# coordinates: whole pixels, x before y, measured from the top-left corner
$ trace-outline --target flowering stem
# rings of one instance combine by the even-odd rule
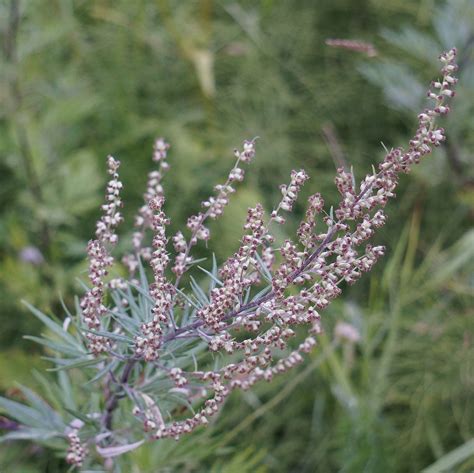
[[[389,150],[375,171],[368,173],[357,188],[353,172],[338,168],[335,183],[342,198],[335,212],[324,213],[325,233],[316,234],[316,218],[324,209],[324,201],[319,193],[309,197],[308,208],[297,232],[299,244],[288,238],[280,248],[271,248],[275,238],[267,230],[273,221],[280,224],[285,222],[279,211],[291,212],[302,186],[308,177],[304,170],[292,171],[290,184],[281,186],[282,199],[265,224],[263,206],[259,204],[249,209],[240,248],[219,268],[219,287],[211,286],[209,296],[194,286],[199,307],[179,289],[183,274],[192,266],[191,250],[199,240],[209,240],[210,230],[202,224],[208,219],[221,216],[235,188],[230,183],[243,181],[244,173],[238,163],[249,163],[255,154],[254,141],[245,141],[243,152],[235,151],[236,161],[225,184],[216,186],[214,195],[201,204],[206,209],[188,218],[187,227],[191,232],[189,240],[179,231],[172,239],[177,255],[172,269],[176,276],[173,284],[164,275],[169,262],[165,228],[169,221],[162,209],[164,198],[159,182],[161,175],[150,175],[148,190],[140,215],[155,233],[148,254],[155,281],[149,285],[149,293],[154,302],[149,321],[149,308],[144,308],[144,315],[137,319],[133,312],[134,300],[126,300],[138,325],[134,338],[134,354],[123,362],[118,380],[110,371],[105,385],[104,408],[101,424],[103,435],[111,436],[114,413],[121,399],[128,394],[134,399],[135,386],[129,380],[138,361],[148,375],[147,363],[152,362],[175,385],[169,391],[182,394],[191,402],[200,403],[199,410],[182,420],[165,421],[156,401],[143,391],[144,404],[137,401],[132,414],[143,421],[144,430],[155,439],[179,437],[207,423],[234,389],[249,389],[260,380],[269,380],[302,362],[304,353],[309,353],[316,344],[315,336],[322,331],[319,312],[342,292],[341,283],[353,284],[363,273],[370,271],[385,247],[367,244],[362,255],[358,247],[385,223],[384,207],[394,194],[401,173],[405,173],[445,140],[444,130],[436,126],[436,118],[450,111],[446,99],[455,95],[453,88],[458,79],[450,74],[458,69],[455,63],[456,49],[441,54],[443,78],[434,82],[427,96],[436,103],[418,115],[418,127],[406,151],[401,148]],[[97,228],[96,239],[89,243],[89,275],[93,286],[81,302],[83,317],[89,329],[101,329],[101,318],[108,311],[103,303],[105,286],[103,279],[113,259],[105,244],[118,241],[114,230],[121,217],[117,210],[121,203],[119,196],[118,163],[110,156],[108,163],[113,179],[108,183],[107,202]],[[200,369],[192,351],[195,370],[158,363],[165,344],[182,338],[205,341],[211,351],[241,352],[242,358],[219,369]],[[386,379],[399,334],[399,310],[392,312],[391,329],[377,374],[374,396],[379,399],[386,389]],[[350,408],[357,400],[350,378],[339,356],[328,354],[328,362]],[[126,341],[125,354],[130,347],[129,338],[110,333],[110,339],[104,334],[90,340],[94,354],[107,352],[114,357],[112,339]],[[290,327],[302,324],[311,325],[305,340],[294,348],[287,340],[297,333]],[[70,439],[71,463],[80,464],[84,455],[76,433]],[[180,328],[176,326],[173,311],[182,309],[179,293],[196,309],[188,320],[190,307],[184,309]],[[247,297],[263,283],[255,269],[260,269],[269,284],[248,303]],[[273,251],[280,251],[281,263],[273,272]],[[162,142],[157,160],[166,157],[167,144]],[[287,287],[302,285],[297,294],[288,294]],[[320,339],[324,350],[328,350],[329,342],[323,335]],[[234,330],[245,330],[245,337],[235,337]],[[134,235],[134,241],[141,242],[143,230]],[[412,257],[407,257],[405,268],[410,268]],[[123,321],[122,325],[128,332],[129,322]],[[141,377],[137,388],[144,389]],[[152,382],[145,378],[145,385]]]
[[[324,240],[314,252],[305,260],[300,268],[292,273],[289,277],[290,283],[300,275],[324,250],[331,241],[336,232],[335,226],[328,233]],[[242,306],[237,310],[231,312],[224,317],[223,320],[228,320],[237,316],[251,309],[253,309],[270,300],[276,296],[275,291],[272,290],[271,292],[257,299]],[[194,331],[203,326],[206,322],[200,320],[180,328],[164,337],[163,342],[166,343],[175,340],[180,335],[189,331]]]
[[[192,247],[196,245],[197,234],[199,233],[200,228],[208,218],[212,211],[212,207],[209,207],[201,216],[199,223],[193,231],[185,249],[183,259],[185,265],[190,254]],[[186,265],[183,273],[178,273],[174,285],[175,289],[178,289],[182,277],[184,273],[188,269]],[[236,160],[230,172],[234,171],[239,166],[241,159],[240,154]],[[227,187],[232,183],[229,177],[225,183],[223,187]]]

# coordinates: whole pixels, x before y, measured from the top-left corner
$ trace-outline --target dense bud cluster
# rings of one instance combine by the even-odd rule
[[[163,197],[155,197],[150,200],[148,205],[151,213],[151,227],[154,232],[152,244],[154,250],[151,255],[150,264],[153,271],[154,281],[150,287],[150,295],[154,299],[155,303],[152,309],[152,320],[141,325],[141,335],[136,337],[135,342],[135,354],[147,361],[151,361],[158,358],[158,351],[161,345],[161,340],[163,332],[162,325],[168,323],[168,313],[172,307],[174,291],[173,285],[166,280],[165,271],[169,261],[169,257],[166,251],[167,240],[165,233],[165,225],[169,225],[169,221],[162,210],[164,199]]]
[[[120,165],[119,161],[115,160],[112,156],[108,156],[107,162],[108,168],[108,172],[112,175],[112,179],[107,183],[106,204],[102,205],[102,209],[104,213],[97,223],[96,233],[96,237],[99,241],[106,242],[113,244],[117,243],[118,239],[117,235],[113,231],[123,219],[118,209],[123,205],[120,198],[120,192],[122,188],[122,184],[119,180],[119,177],[117,172]]]
[[[291,182],[287,185],[281,185],[280,188],[282,195],[282,199],[275,210],[272,210],[270,222],[273,221],[280,224],[284,224],[285,220],[279,213],[280,210],[284,210],[288,212],[292,211],[293,205],[296,201],[301,188],[309,178],[309,177],[303,169],[298,171],[294,170],[291,173]]]
[[[97,223],[96,238],[88,243],[87,251],[89,264],[89,276],[91,287],[82,298],[81,305],[83,320],[90,331],[100,330],[102,317],[107,311],[103,303],[105,294],[105,284],[104,279],[108,273],[108,268],[114,263],[108,247],[116,244],[118,240],[115,230],[122,218],[118,210],[122,204],[119,193],[122,187],[117,171],[121,163],[110,156],[107,159],[108,172],[113,178],[107,183],[106,204],[102,205],[103,214]],[[106,352],[110,349],[111,343],[109,339],[91,332],[86,332],[89,343],[89,348],[95,354]]]
[[[324,208],[324,201],[321,194],[317,193],[310,196],[308,200],[308,206],[304,218],[300,224],[297,233],[300,242],[306,250],[314,247],[317,243],[317,239],[314,233],[317,221],[317,216],[321,213]]]
[[[66,456],[66,462],[77,467],[81,467],[87,455],[88,451],[87,447],[81,443],[81,441],[78,435],[78,429],[72,429],[67,435],[67,440],[69,445]]]
[[[133,233],[132,244],[134,252],[123,257],[122,261],[128,269],[131,274],[134,274],[138,266],[138,257],[145,261],[150,261],[152,250],[150,246],[143,246],[143,241],[145,237],[145,230],[151,229],[153,214],[149,204],[150,200],[160,197],[164,195],[164,190],[161,183],[164,173],[169,169],[169,165],[166,160],[168,150],[170,146],[162,137],[155,140],[153,151],[152,160],[160,165],[158,169],[149,172],[146,187],[146,191],[143,197],[144,203],[140,208],[134,222],[135,232]]]
[[[215,186],[215,196],[209,197],[206,201],[202,202],[202,207],[206,210],[188,218],[187,228],[192,232],[188,242],[182,233],[178,232],[173,239],[174,247],[177,253],[172,271],[176,274],[178,281],[194,261],[190,255],[191,248],[197,244],[198,240],[209,240],[210,236],[210,231],[204,224],[208,218],[216,219],[223,214],[224,209],[229,202],[229,196],[236,191],[231,184],[236,181],[241,182],[244,178],[244,170],[238,166],[242,163],[249,164],[255,155],[255,140],[244,142],[242,151],[234,150],[236,161],[228,176],[227,180],[224,184]]]
[[[260,204],[256,207],[248,210],[247,220],[244,229],[249,231],[242,239],[241,245],[238,251],[226,261],[220,271],[220,275],[222,282],[222,286],[212,290],[210,296],[210,303],[198,311],[197,316],[204,321],[205,326],[217,332],[221,329],[225,327],[225,319],[227,312],[235,306],[235,301],[241,298],[244,291],[247,287],[251,286],[254,280],[248,273],[249,268],[256,265],[255,256],[257,249],[262,243],[265,233],[263,218],[263,209]]]

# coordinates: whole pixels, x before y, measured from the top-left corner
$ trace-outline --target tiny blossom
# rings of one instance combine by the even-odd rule
[[[171,380],[172,378],[174,382],[177,387],[182,387],[186,385],[187,383],[187,379],[182,375],[183,371],[179,368],[175,367],[170,370],[170,374]]]
[[[289,186],[282,185],[280,188],[283,196],[282,200],[279,205],[279,208],[286,211],[291,211],[293,207],[294,202],[296,202],[297,198],[302,186],[306,181],[309,177],[304,170],[297,171],[293,170],[291,174],[291,180]]]
[[[317,242],[314,232],[317,223],[316,216],[321,213],[324,207],[324,201],[320,194],[318,193],[310,196],[308,200],[308,207],[305,214],[305,218],[301,222],[297,232],[298,238],[305,248],[310,248],[315,246]]]
[[[109,281],[108,286],[109,288],[114,290],[115,289],[126,290],[128,286],[127,281],[121,278],[114,278]]]
[[[44,261],[44,256],[38,248],[34,246],[27,246],[22,248],[19,254],[21,261],[34,265],[41,265]]]
[[[182,252],[186,250],[186,241],[184,236],[181,231],[178,231],[174,237],[173,238],[173,242],[174,248],[176,252]]]
[[[167,152],[170,147],[170,145],[166,142],[165,142],[164,138],[158,138],[155,142],[153,152],[153,161],[157,162],[165,160],[167,156]]]
[[[360,341],[361,337],[359,332],[353,325],[343,322],[337,322],[335,329],[335,336],[340,339],[345,340],[352,343],[356,343]]]
[[[255,155],[255,140],[249,141],[245,140],[243,146],[243,151],[241,152],[237,151],[239,150],[234,150],[234,152],[235,156],[243,162],[247,164],[251,162]]]
[[[234,304],[235,298],[242,294],[246,287],[248,287],[253,283],[250,279],[245,277],[245,273],[249,268],[258,247],[262,244],[265,233],[263,218],[263,209],[260,204],[255,207],[248,210],[247,221],[243,228],[249,232],[242,239],[241,245],[238,251],[231,257],[226,262],[220,270],[220,275],[223,281],[223,287],[215,288],[211,291],[211,300],[209,304],[198,311],[198,317],[202,319],[206,325],[217,330],[221,327],[222,319],[225,314],[225,310],[231,308]]]

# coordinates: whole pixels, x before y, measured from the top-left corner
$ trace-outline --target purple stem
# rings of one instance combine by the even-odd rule
[[[332,226],[334,227],[330,230],[321,244],[303,263],[301,267],[294,271],[288,278],[290,283],[292,282],[305,271],[308,266],[321,254],[332,239],[336,232],[336,226]],[[235,317],[268,301],[275,297],[275,292],[273,289],[271,292],[253,301],[242,306],[237,310],[231,312],[224,317],[223,320],[228,320]],[[205,324],[201,319],[197,321],[187,325],[176,330],[164,337],[163,344],[174,340],[180,335],[189,331],[193,331]]]
[[[110,388],[111,386],[110,379],[107,385],[107,393],[105,401],[105,411],[102,421],[105,429],[110,431],[112,429],[113,413],[117,407],[120,396],[118,391],[112,392]],[[120,379],[120,385],[127,384],[131,373],[134,366],[137,360],[131,359],[126,364],[124,370]]]
[[[0,430],[16,431],[17,430],[21,428],[21,424],[17,422],[10,419],[4,417],[0,417]]]

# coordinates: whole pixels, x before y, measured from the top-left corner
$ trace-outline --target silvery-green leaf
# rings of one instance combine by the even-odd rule
[[[24,300],[23,302],[34,315],[41,321],[54,333],[65,341],[81,350],[82,348],[81,346],[74,337],[65,331],[61,325],[55,322],[49,317],[44,314],[40,311]]]
[[[190,277],[191,281],[191,285],[193,292],[195,296],[199,301],[202,305],[206,305],[210,302],[207,296],[199,285],[192,276]]]
[[[41,357],[44,359],[52,362],[58,365],[60,365],[55,368],[51,368],[46,371],[57,371],[65,369],[79,368],[90,367],[102,361],[97,358],[84,357],[77,359],[71,361],[66,359],[59,358],[45,357]]]
[[[60,435],[58,431],[52,431],[44,429],[36,428],[22,428],[8,433],[0,437],[0,443],[11,440],[32,440],[40,442]]]
[[[133,450],[141,446],[145,442],[142,440],[131,444],[127,444],[118,446],[104,447],[104,448],[97,445],[96,448],[97,452],[104,458],[110,458],[118,456]]]
[[[0,410],[7,414],[22,424],[27,425],[25,426],[39,427],[39,428],[44,426],[44,419],[40,412],[37,411],[37,410],[15,401],[10,400],[0,396]]]
[[[204,268],[198,265],[197,267],[207,275],[211,278],[211,280],[214,284],[211,284],[210,290],[212,290],[215,286],[215,284],[217,284],[220,286],[224,285],[223,284],[215,275],[208,271]]]
[[[65,408],[65,411],[72,415],[75,418],[79,419],[85,423],[86,425],[95,426],[97,423],[97,419],[94,419],[79,411],[74,409]]]
[[[95,376],[84,384],[84,386],[87,386],[96,382],[99,380],[108,373],[113,371],[119,364],[120,363],[119,361],[114,359],[114,360],[107,364],[101,369],[99,371]]]
[[[178,289],[177,290],[178,294],[179,294],[191,305],[197,310],[198,310],[202,307],[198,304],[198,301],[194,301],[187,295],[182,290]]]
[[[58,373],[59,385],[63,393],[63,402],[65,406],[71,409],[78,409],[75,401],[75,396],[72,387],[70,379],[68,373],[64,371],[59,371]]]
[[[65,428],[65,424],[63,420],[59,414],[47,403],[35,393],[31,390],[25,386],[19,385],[20,388],[23,395],[31,406],[43,415],[45,421],[46,421],[53,427],[57,429],[61,430]]]
[[[437,67],[438,65],[437,57],[442,49],[441,45],[429,35],[418,31],[416,29],[409,27],[405,27],[399,32],[397,32],[386,29],[382,30],[381,35],[390,43],[399,47],[409,54],[416,57],[423,62],[428,61]],[[451,43],[450,47],[457,43]]]
[[[69,345],[60,344],[51,340],[34,336],[27,335],[22,337],[25,339],[30,340],[47,347],[57,352],[62,353],[69,355],[76,356],[80,356],[84,354],[84,351],[80,351],[74,348]]]
[[[145,315],[137,304],[135,299],[136,299],[131,290],[130,286],[127,287],[127,292],[122,291],[124,290],[118,289],[117,291],[123,298],[127,300],[130,308],[130,312],[133,318],[141,323],[146,320],[146,313]]]
[[[255,254],[258,264],[258,268],[260,272],[264,277],[267,282],[271,282],[272,280],[272,276],[266,265],[263,261],[261,257],[258,253]]]
[[[63,390],[59,389],[58,385],[51,380],[50,378],[33,369],[32,374],[36,381],[40,384],[41,388],[41,392],[44,393],[47,399],[57,410],[61,410],[63,407],[63,403],[68,399],[65,394]]]
[[[264,296],[271,291],[271,286],[268,286],[264,288],[256,294],[255,295],[252,299],[252,301],[255,301]]]

